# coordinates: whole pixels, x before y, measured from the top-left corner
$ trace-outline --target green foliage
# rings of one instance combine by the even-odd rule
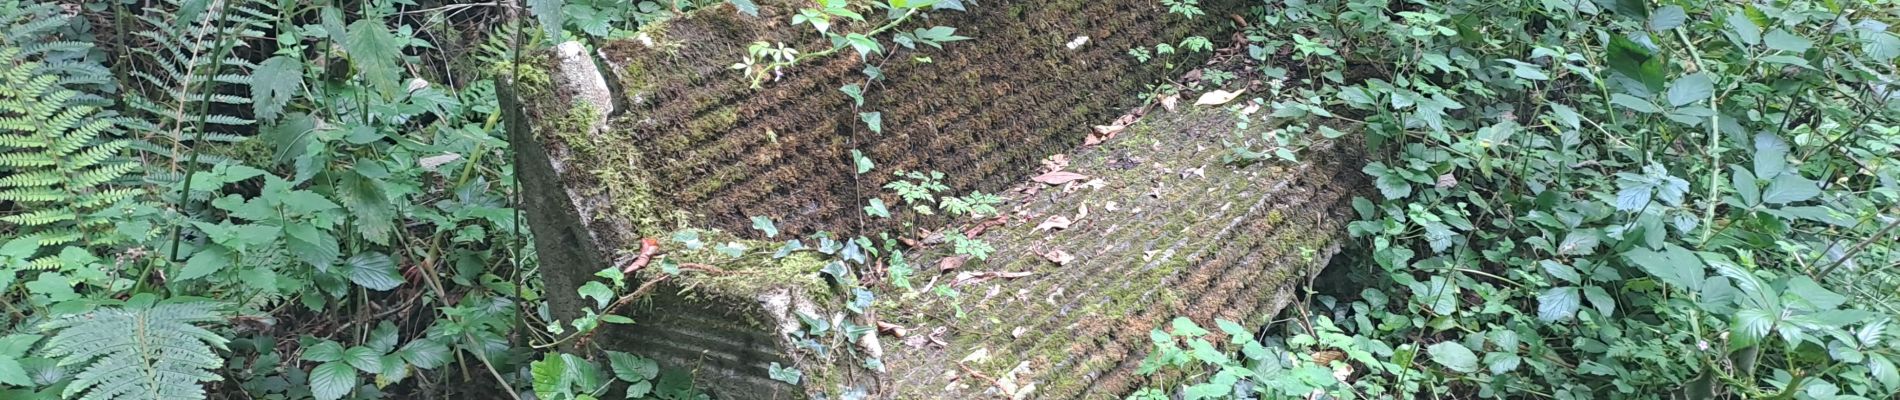
[[[1603,2],[1426,2],[1395,9],[1381,1],[1338,0],[1261,6],[1247,35],[1260,75],[1283,79],[1260,112],[1299,127],[1349,120],[1376,152],[1364,170],[1378,194],[1353,201],[1358,219],[1348,226],[1365,256],[1351,258],[1347,279],[1363,286],[1302,304],[1279,346],[1296,355],[1342,351],[1356,372],[1343,381],[1323,377],[1325,369],[1245,378],[1258,393],[1304,397],[1316,390],[1338,398],[1437,396],[1595,398],[1891,398],[1900,387],[1891,359],[1899,354],[1887,327],[1900,311],[1892,307],[1895,212],[1900,203],[1894,148],[1900,148],[1900,111],[1886,87],[1894,71],[1894,35],[1880,18],[1847,12],[1879,4],[1795,1],[1774,4]],[[1290,361],[1293,369],[1324,366]],[[1180,367],[1226,364],[1203,360]]]
[[[87,236],[87,230],[101,231],[110,220],[94,215],[100,210],[116,205],[137,194],[136,190],[106,185],[119,180],[137,167],[135,163],[114,157],[129,144],[113,137],[118,127],[115,120],[101,116],[97,107],[77,102],[78,92],[59,87],[59,76],[45,72],[40,63],[29,61],[18,48],[0,48],[0,56],[11,61],[0,65],[0,176],[0,199],[31,211],[0,217],[0,222],[15,225],[20,234],[37,236],[39,244],[48,246],[79,242]]]
[[[213,303],[193,301],[171,301],[154,303],[151,296],[135,298],[123,307],[106,308],[54,320],[41,325],[42,330],[57,333],[47,340],[44,348],[47,356],[58,360],[59,366],[74,366],[82,369],[62,393],[62,397],[88,400],[121,399],[133,400],[206,399],[202,383],[223,379],[210,372],[224,363],[213,348],[224,349],[228,339],[198,325],[222,320],[219,306]]]

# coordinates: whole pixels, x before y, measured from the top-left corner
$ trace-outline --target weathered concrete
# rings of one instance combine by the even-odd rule
[[[884,134],[866,131],[838,86],[862,81],[862,62],[847,54],[798,67],[760,91],[747,88],[739,73],[725,69],[751,41],[796,38],[808,27],[787,27],[784,2],[762,0],[764,19],[741,16],[721,5],[647,31],[643,40],[610,44],[600,51],[614,89],[606,101],[580,71],[592,66],[563,57],[540,64],[553,70],[524,74],[522,104],[506,103],[550,309],[564,321],[591,304],[573,295],[597,271],[627,260],[643,237],[665,237],[678,228],[701,228],[704,243],[742,243],[751,249],[736,257],[665,240],[668,260],[719,267],[724,273],[690,271],[670,278],[652,297],[628,309],[637,325],[607,328],[598,341],[603,347],[642,353],[693,373],[721,398],[797,398],[863,388],[876,398],[967,398],[1009,391],[1047,398],[1114,398],[1145,380],[1132,373],[1149,348],[1147,330],[1178,315],[1210,325],[1215,317],[1256,323],[1278,311],[1292,287],[1317,270],[1338,248],[1350,194],[1362,185],[1353,146],[1327,145],[1312,150],[1303,165],[1236,169],[1219,165],[1227,142],[1259,135],[1235,132],[1231,114],[1210,109],[1153,116],[1113,141],[1075,153],[1089,126],[1111,121],[1162,68],[1138,65],[1121,52],[1200,33],[1221,42],[1224,15],[1243,1],[1203,1],[1211,16],[1186,24],[1150,0],[973,3],[971,13],[937,13],[913,26],[949,25],[979,39],[947,52],[928,51],[933,63],[888,62],[864,109],[884,111]],[[774,216],[782,231],[802,237],[817,230],[859,231],[861,199],[880,195],[897,210],[899,201],[878,188],[898,169],[945,171],[954,193],[1003,191],[1035,174],[1039,159],[1071,151],[1069,169],[1101,181],[1086,188],[1013,191],[1010,218],[980,237],[998,248],[994,255],[941,274],[935,269],[947,246],[910,250],[920,293],[877,284],[876,319],[905,327],[910,337],[881,336],[881,346],[821,336],[824,355],[798,343],[805,317],[869,326],[872,318],[843,311],[848,292],[817,272],[829,261],[809,250],[773,259],[776,243],[749,239],[747,216]],[[805,372],[798,387],[770,380],[765,371],[773,362]],[[849,151],[860,148],[880,165],[872,175],[852,176]],[[1017,278],[958,282],[959,273],[1029,273]],[[1066,230],[1035,230],[1054,214],[1075,220]],[[1076,260],[1059,266],[1044,256],[1057,249]],[[927,291],[946,284],[959,293],[956,301]],[[862,366],[871,357],[884,362],[884,373]],[[937,219],[904,219],[927,227],[944,225]],[[895,228],[873,220],[862,232]],[[650,266],[635,281],[662,275]]]

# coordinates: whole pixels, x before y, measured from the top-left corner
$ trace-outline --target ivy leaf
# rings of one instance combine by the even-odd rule
[[[346,263],[348,269],[345,273],[351,281],[366,288],[379,291],[388,291],[400,285],[404,279],[396,271],[392,257],[379,252],[369,252],[353,255]]]
[[[1574,287],[1558,287],[1545,290],[1539,297],[1538,318],[1543,321],[1552,322],[1570,318],[1581,308],[1581,301],[1578,288]]]
[[[881,218],[890,218],[891,216],[887,206],[881,198],[871,198],[868,202],[869,204],[864,207],[865,214]]]
[[[1476,372],[1478,368],[1478,357],[1470,349],[1459,343],[1450,341],[1435,343],[1427,348],[1427,352],[1433,361],[1455,371],[1467,373]]]
[[[763,216],[751,216],[752,228],[765,234],[767,238],[773,238],[777,236],[779,232],[771,218]]]
[[[863,106],[864,102],[863,91],[859,84],[854,83],[845,85],[839,88],[840,91],[846,94],[853,99],[856,106]]]
[[[341,361],[332,361],[318,365],[309,375],[312,395],[318,400],[337,400],[347,394],[357,386],[357,370],[348,364]]]
[[[881,133],[882,124],[881,119],[881,112],[864,112],[859,114],[861,121],[867,125],[867,127],[875,133]]]
[[[1679,107],[1712,97],[1714,91],[1713,82],[1707,73],[1696,73],[1681,77],[1671,83],[1665,96],[1672,106]]]
[[[873,169],[875,165],[872,160],[862,154],[862,152],[854,148],[851,152],[853,157],[857,174],[863,174]]]
[[[252,98],[255,115],[261,120],[273,120],[280,116],[285,106],[302,86],[304,68],[299,57],[280,55],[269,58],[260,64],[253,72],[252,82]]]
[[[604,309],[613,296],[612,290],[602,283],[598,281],[589,281],[577,290],[579,295],[584,298],[593,298],[596,302],[596,309]]]
[[[740,13],[753,17],[759,17],[759,6],[751,0],[728,0],[728,3],[732,4]]]
[[[795,368],[787,367],[783,367],[777,362],[772,362],[768,367],[768,376],[772,379],[794,385],[798,385],[802,378],[802,372]]]
[[[1821,192],[1818,182],[1805,178],[1796,173],[1783,173],[1772,180],[1762,195],[1762,201],[1771,204],[1784,204],[1809,200],[1818,196]]]

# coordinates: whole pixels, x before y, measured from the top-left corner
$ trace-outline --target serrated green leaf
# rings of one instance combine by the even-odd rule
[[[1790,172],[1781,174],[1772,180],[1762,195],[1762,201],[1771,204],[1785,204],[1813,199],[1821,193],[1819,183],[1801,176],[1797,173]]]
[[[251,89],[252,101],[255,114],[260,120],[274,120],[281,115],[285,105],[297,95],[302,86],[304,67],[299,57],[281,55],[270,58],[259,64],[253,72]]]
[[[379,252],[370,252],[355,254],[346,261],[344,272],[350,281],[369,289],[380,291],[388,291],[400,285],[403,281],[402,276],[397,273],[393,259],[387,255]]]
[[[1427,348],[1427,352],[1433,361],[1455,371],[1467,373],[1476,372],[1478,368],[1478,357],[1468,348],[1462,344],[1450,341],[1446,341],[1433,344]]]
[[[650,381],[658,377],[659,366],[654,360],[618,351],[608,351],[610,366],[616,377],[622,381],[631,382],[641,382]]]
[[[1622,253],[1629,263],[1640,268],[1663,283],[1691,291],[1698,291],[1707,276],[1702,260],[1686,249],[1672,243],[1664,246],[1664,250],[1660,252],[1640,247]]]
[[[1577,287],[1558,287],[1548,289],[1538,296],[1538,319],[1549,322],[1567,319],[1573,316],[1581,307],[1581,297]]]
[[[312,395],[318,400],[338,400],[355,388],[358,383],[357,369],[342,361],[331,361],[319,365],[309,373],[309,381]]]
[[[381,353],[367,347],[359,346],[351,347],[344,351],[343,358],[344,362],[363,372],[373,374],[381,372],[381,363],[380,361]]]
[[[232,265],[233,260],[231,252],[222,245],[209,245],[195,253],[188,259],[184,267],[178,271],[174,279],[181,281],[191,280],[210,275]]]

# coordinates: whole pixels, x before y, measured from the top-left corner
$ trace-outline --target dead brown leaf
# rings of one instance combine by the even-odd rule
[[[943,258],[938,263],[939,271],[946,272],[959,268],[968,261],[969,256],[965,255],[958,255],[956,256]]]
[[[1164,109],[1171,112],[1176,110],[1179,99],[1179,94],[1172,94],[1163,98],[1162,98],[1160,102]]]
[[[908,329],[900,325],[879,321],[875,323],[879,332],[891,335],[900,338],[905,338],[908,334]]]
[[[1042,174],[1032,178],[1033,181],[1053,185],[1059,185],[1078,180],[1087,179],[1087,176],[1077,173],[1065,171],[1055,171]]]
[[[1034,229],[1035,231],[1050,230],[1057,230],[1066,229],[1073,223],[1069,218],[1059,215],[1049,217],[1043,222],[1037,225]]]
[[[1043,257],[1059,265],[1064,265],[1077,259],[1072,255],[1062,250],[1058,249],[1042,254]]]
[[[1043,166],[1045,172],[1051,172],[1060,171],[1066,168],[1069,164],[1068,158],[1063,154],[1054,154],[1041,161],[1041,165]]]

